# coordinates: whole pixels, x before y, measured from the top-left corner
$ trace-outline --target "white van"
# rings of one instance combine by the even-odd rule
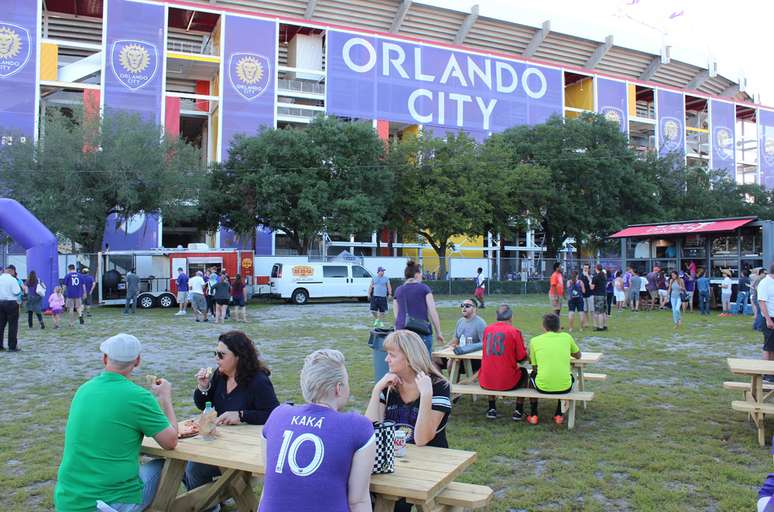
[[[320,298],[357,298],[363,301],[367,300],[368,290],[372,281],[372,274],[359,264],[343,262],[319,263],[275,263],[272,268],[270,279],[270,296],[285,299],[296,304],[306,304],[309,299]]]

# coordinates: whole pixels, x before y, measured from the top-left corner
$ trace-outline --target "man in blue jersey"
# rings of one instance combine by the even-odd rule
[[[84,291],[83,304],[83,309],[84,313],[87,317],[91,317],[90,310],[92,303],[93,292],[96,286],[96,283],[94,277],[90,275],[88,266],[81,269],[81,280],[83,284]]]
[[[73,263],[68,266],[68,272],[64,278],[65,294],[65,303],[69,313],[69,325],[71,328],[74,324],[75,312],[77,311],[80,324],[84,324],[82,304],[82,299],[84,295],[84,289],[82,277],[77,271]]]

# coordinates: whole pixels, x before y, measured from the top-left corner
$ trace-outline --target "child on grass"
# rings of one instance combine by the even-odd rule
[[[60,320],[64,309],[65,299],[60,286],[56,286],[53,293],[49,296],[49,306],[51,310],[55,329],[59,328]]]

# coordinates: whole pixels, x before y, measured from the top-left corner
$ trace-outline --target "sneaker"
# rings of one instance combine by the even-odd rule
[[[514,410],[512,416],[512,420],[515,421],[522,421],[524,417],[524,414],[518,410]]]
[[[44,330],[45,329],[45,325],[43,324],[41,324],[40,327],[41,330]]]
[[[196,318],[198,319],[195,319],[195,322],[201,322],[200,319]]]
[[[185,314],[184,312],[179,310],[174,316],[181,316]]]
[[[556,424],[559,425],[563,424],[564,420],[564,415],[560,414],[554,416],[553,419]]]
[[[538,423],[538,416],[536,415],[528,415],[527,418],[527,422],[532,425],[537,425]]]
[[[79,316],[79,322],[82,326],[85,323],[84,320],[83,316]]]
[[[497,413],[496,409],[492,408],[493,409],[489,409],[486,413],[486,418],[492,420],[497,418]]]
[[[607,325],[606,327],[605,325],[602,329],[603,331],[607,331],[608,329]]]

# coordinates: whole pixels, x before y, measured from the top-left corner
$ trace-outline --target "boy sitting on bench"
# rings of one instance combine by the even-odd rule
[[[543,315],[543,326],[544,334],[532,338],[529,344],[529,356],[532,368],[531,384],[538,392],[546,394],[563,394],[571,391],[574,383],[574,379],[571,369],[571,357],[577,359],[581,358],[581,352],[571,335],[560,331],[560,317],[554,313]],[[537,405],[538,399],[530,399],[531,413],[527,418],[528,423],[534,425],[538,424]],[[555,414],[553,418],[556,424],[562,424],[564,420],[561,400],[558,400]]]

